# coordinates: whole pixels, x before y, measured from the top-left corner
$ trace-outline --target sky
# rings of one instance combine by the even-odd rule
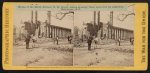
[[[65,16],[62,20],[56,19],[56,13],[58,13],[61,11],[54,11],[50,12],[52,13],[51,21],[52,25],[60,26],[62,27],[71,28],[72,30],[73,26],[78,26],[79,28],[80,29],[81,29],[83,25],[81,24],[85,23],[88,23],[93,22],[94,16],[94,15],[93,11],[75,11],[74,14],[74,25],[73,22],[73,14],[69,14]],[[119,22],[118,17],[122,18],[121,14],[126,14],[135,12],[134,11],[133,6],[132,8],[129,8],[125,11],[113,11],[114,13],[113,21],[113,25],[119,27],[133,30],[134,28],[134,17],[136,16],[132,15],[128,16],[124,21],[120,21]],[[21,25],[21,22],[28,21],[32,20],[31,19],[31,10],[15,10],[14,21],[14,25],[18,27],[21,27],[18,25]],[[110,18],[109,15],[110,17],[110,11],[104,11],[104,10],[100,12],[100,21],[104,23],[105,23],[109,22]],[[42,23],[49,18],[47,16],[47,11],[45,10],[38,10],[38,21],[39,19]],[[61,15],[58,15],[58,17],[61,17]]]

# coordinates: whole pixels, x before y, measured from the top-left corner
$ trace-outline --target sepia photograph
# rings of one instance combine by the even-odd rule
[[[127,10],[49,10],[39,10],[31,9],[27,10],[27,9],[22,10],[16,9],[14,10],[13,41],[13,51],[12,64],[15,66],[134,66],[134,26],[135,18],[134,5],[128,5],[127,3]]]
[[[81,16],[84,17],[83,20],[82,28],[78,30],[78,34],[76,30],[75,37],[74,45],[73,54],[74,54],[73,63],[74,66],[133,66],[134,64],[134,14],[135,16],[134,12],[124,11],[89,11],[89,13],[86,12]],[[90,19],[87,21],[83,21],[88,18]],[[85,17],[85,16],[89,16],[90,17]],[[80,26],[81,28],[81,25]]]
[[[73,64],[73,46],[72,42],[73,38],[71,32],[72,34],[72,28],[73,24],[72,23],[72,19],[65,17],[64,15],[60,18],[56,15],[60,15],[62,13],[58,11],[51,11],[25,10],[17,10],[15,16],[16,16],[14,20],[15,21],[14,28],[14,39],[13,58],[13,65],[34,66],[72,66]],[[63,19],[64,17],[64,21]]]

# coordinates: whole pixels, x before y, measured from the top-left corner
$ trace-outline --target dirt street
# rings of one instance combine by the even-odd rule
[[[73,56],[72,45],[68,44],[58,45],[52,43],[54,42],[46,42],[44,43],[40,43],[40,47],[28,49],[25,49],[25,45],[18,46],[14,46],[13,51],[13,65],[22,66],[72,66],[73,64]],[[66,47],[66,49],[63,48]],[[56,46],[58,47],[55,47]]]
[[[13,65],[18,66],[55,66],[133,66],[134,64],[134,54],[133,45],[129,45],[131,44],[128,42],[122,43],[121,46],[116,45],[115,43],[113,44],[100,45],[96,45],[92,44],[92,50],[90,51],[88,51],[87,46],[87,43],[85,43],[86,46],[78,47],[74,47],[74,49],[72,44],[68,44],[66,40],[66,42],[59,42],[59,45],[54,44],[53,42],[47,42],[49,41],[43,43],[39,43],[40,46],[35,48],[27,49],[25,49],[25,45],[15,45],[13,49]],[[23,43],[25,42],[21,42],[19,43]]]
[[[95,46],[94,44],[92,47],[92,51],[88,51],[87,47],[75,48],[74,49],[74,58],[73,63],[74,61],[74,66],[133,66],[134,64],[134,59],[133,46],[130,45],[130,43],[123,43],[122,46],[118,46],[115,44],[99,45]]]

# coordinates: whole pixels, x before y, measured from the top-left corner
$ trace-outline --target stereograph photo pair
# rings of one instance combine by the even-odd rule
[[[3,5],[3,22],[2,26],[3,30],[3,36],[2,61],[4,70],[147,70],[148,60],[148,3],[49,3],[30,3],[24,2],[20,3],[10,2],[5,2]]]

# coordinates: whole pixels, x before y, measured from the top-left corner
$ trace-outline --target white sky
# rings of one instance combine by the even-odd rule
[[[118,15],[124,13],[129,13],[133,12],[133,8],[130,8],[132,9],[128,9],[127,11],[114,11],[114,15],[113,19],[114,19],[113,23],[114,21],[113,25],[119,27],[125,28],[133,30],[134,28],[134,17],[133,15],[129,16],[123,21],[119,21],[117,18]],[[93,11],[76,11],[74,15],[74,25],[80,27],[78,28],[82,28],[83,21],[85,23],[87,23],[93,21],[94,17],[93,19],[93,13],[94,15]],[[64,18],[63,20],[59,20],[54,17],[56,13],[60,12],[58,11],[52,11],[52,16],[51,21],[52,25],[60,26],[68,28],[72,28],[73,24],[73,14],[70,14],[65,17]],[[13,13],[15,13],[14,18],[14,22],[16,26],[20,25],[22,20],[22,22],[26,21],[31,20],[31,10],[17,10]],[[110,14],[110,11],[101,11],[100,14],[100,21],[104,23],[107,23],[110,19],[109,20],[110,16],[109,18]],[[43,22],[48,19],[47,16],[47,11],[40,11],[39,9],[38,14],[38,21],[39,19],[42,23]]]

